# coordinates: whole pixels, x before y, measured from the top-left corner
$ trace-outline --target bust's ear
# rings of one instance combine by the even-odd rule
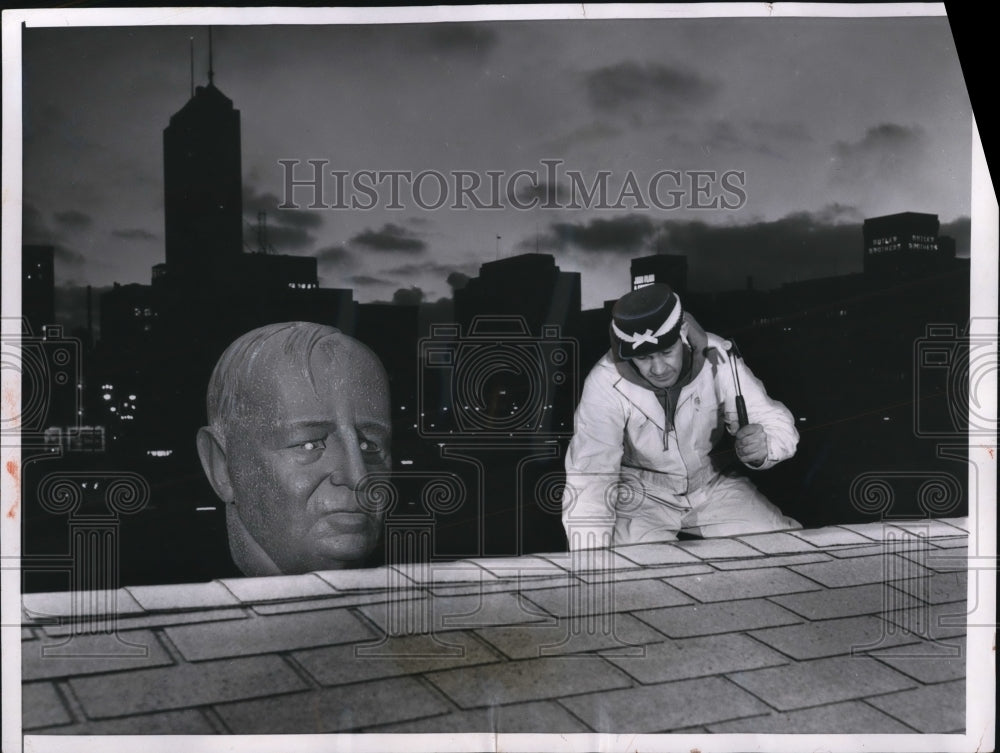
[[[233,501],[234,494],[228,467],[226,454],[223,443],[211,427],[201,427],[197,435],[197,450],[204,471],[214,491],[223,502],[228,503]]]

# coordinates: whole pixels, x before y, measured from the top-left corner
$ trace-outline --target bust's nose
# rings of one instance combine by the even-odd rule
[[[334,452],[329,453],[329,480],[332,485],[346,487],[352,490],[356,490],[367,472],[360,448],[360,441],[354,432],[346,431],[337,433]]]

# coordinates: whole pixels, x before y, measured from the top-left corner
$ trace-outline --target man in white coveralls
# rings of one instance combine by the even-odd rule
[[[611,349],[588,374],[575,416],[575,431],[566,456],[567,481],[562,503],[563,519],[571,550],[676,539],[679,530],[706,538],[797,528],[802,525],[781,513],[742,473],[720,467],[719,458],[710,454],[726,430],[735,437],[735,455],[743,465],[760,471],[794,455],[798,440],[793,417],[785,405],[768,397],[763,385],[734,353],[724,353],[727,342],[705,332],[683,311],[680,299],[667,284],[657,283],[628,293],[615,304],[612,314]],[[748,420],[742,426],[737,406],[740,389]]]

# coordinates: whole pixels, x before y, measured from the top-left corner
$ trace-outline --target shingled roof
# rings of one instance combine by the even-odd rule
[[[565,553],[221,581],[178,586],[131,587],[112,592],[27,594],[23,598],[23,727],[28,735],[399,732],[961,733],[965,727],[967,520],[950,519],[845,526],[729,538],[621,547],[602,557],[575,558]]]

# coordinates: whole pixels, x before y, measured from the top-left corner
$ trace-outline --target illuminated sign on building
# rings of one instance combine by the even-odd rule
[[[940,224],[937,215],[912,212],[903,212],[898,214],[866,219],[863,226],[864,242],[864,269],[866,273],[887,274],[915,274],[926,273],[955,255],[948,252],[949,246],[941,244],[947,240],[939,237]]]

